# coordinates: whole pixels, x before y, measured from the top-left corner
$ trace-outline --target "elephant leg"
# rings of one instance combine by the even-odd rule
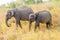
[[[49,27],[53,26],[52,22],[52,18],[48,23],[49,23]]]
[[[40,31],[40,26],[38,22],[38,28]]]
[[[20,21],[20,20],[17,19],[16,22],[17,28],[18,26],[18,25],[22,28]]]
[[[48,26],[50,29],[51,25],[53,25],[51,21],[48,22]]]
[[[48,25],[49,25],[49,26],[50,28],[52,24],[51,23],[50,21]]]
[[[16,19],[16,30],[18,30],[18,23]]]
[[[47,28],[50,28],[52,24],[49,22],[47,23],[46,24]]]
[[[19,26],[21,27],[22,30],[21,22],[19,22]]]
[[[31,30],[31,26],[32,22],[30,20],[29,25],[29,32]]]
[[[39,28],[39,24],[38,20],[35,24],[35,28],[34,30],[35,32],[38,26]]]
[[[46,23],[46,27],[49,28],[49,23]]]

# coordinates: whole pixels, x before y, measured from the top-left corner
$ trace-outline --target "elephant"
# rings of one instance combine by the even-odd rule
[[[34,13],[32,9],[28,7],[22,6],[24,7],[16,8],[12,9],[7,11],[6,18],[6,24],[9,28],[10,26],[8,24],[8,20],[12,18],[13,16],[16,20],[16,24],[18,27],[18,25],[22,28],[20,20],[27,21],[29,21],[29,15]]]
[[[50,12],[46,10],[41,10],[43,11],[39,11],[33,14],[30,14],[29,17],[30,22],[30,26],[29,26],[31,30],[31,24],[34,20],[35,22],[35,28],[34,30],[35,32],[37,27],[40,29],[39,25],[40,27],[39,23],[45,23],[47,28],[49,28],[52,24],[53,26],[52,21],[52,16]]]

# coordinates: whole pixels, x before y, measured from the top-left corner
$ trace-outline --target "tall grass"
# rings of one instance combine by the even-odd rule
[[[60,40],[60,26],[59,28],[60,24],[60,20],[59,22],[60,16],[60,10],[59,5],[60,7],[59,3],[57,6],[55,3],[43,3],[41,4],[34,5],[32,4],[33,5],[28,5],[28,7],[32,8],[34,12],[37,12],[41,10],[46,10],[50,11],[50,12],[52,16],[52,21],[53,25],[49,30],[47,29],[45,24],[41,24],[40,26],[40,30],[37,30],[37,32],[34,32],[34,22],[32,25],[31,31],[29,33],[29,23],[27,22],[21,21],[21,22],[23,29],[22,29],[19,27],[18,26],[16,31],[16,24],[11,21],[15,21],[15,19],[13,18],[9,20],[9,24],[11,24],[11,27],[7,27],[5,23],[5,19],[6,13],[8,9],[9,8],[0,8],[0,40]]]

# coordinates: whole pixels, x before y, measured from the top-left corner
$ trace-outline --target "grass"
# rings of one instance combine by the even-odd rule
[[[46,30],[46,25],[45,24],[41,24],[40,26],[40,30],[37,29],[37,32],[34,32],[34,22],[32,25],[31,31],[29,33],[29,23],[27,22],[21,21],[21,23],[23,28],[22,30],[19,26],[17,30],[16,29],[16,24],[11,22],[15,21],[15,19],[13,18],[9,20],[9,24],[11,24],[11,27],[7,27],[5,23],[5,19],[6,11],[9,9],[7,8],[0,8],[0,40],[60,40],[60,26],[59,28],[60,24],[60,10],[59,6],[60,6],[57,2],[58,5],[55,5],[55,3],[43,3],[41,4],[34,5],[32,4],[33,5],[28,5],[28,7],[32,8],[34,12],[36,12],[42,10],[47,10],[51,12],[52,17],[52,21],[53,25],[49,30],[47,28]]]

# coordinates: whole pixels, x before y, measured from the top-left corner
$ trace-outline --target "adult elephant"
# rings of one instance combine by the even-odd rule
[[[52,24],[52,16],[50,12],[45,10],[41,10],[43,11],[40,11],[34,14],[31,14],[29,15],[30,25],[29,27],[31,28],[31,23],[34,21],[36,21],[35,25],[35,29],[34,29],[35,31],[37,27],[40,28],[39,25],[39,23],[46,23],[46,27],[49,28]]]
[[[28,7],[24,6],[23,7],[17,8],[10,10],[7,11],[6,18],[6,24],[9,28],[8,21],[9,19],[13,17],[16,19],[16,24],[18,27],[18,25],[22,28],[20,21],[20,20],[29,21],[29,15],[34,13],[32,9]]]

